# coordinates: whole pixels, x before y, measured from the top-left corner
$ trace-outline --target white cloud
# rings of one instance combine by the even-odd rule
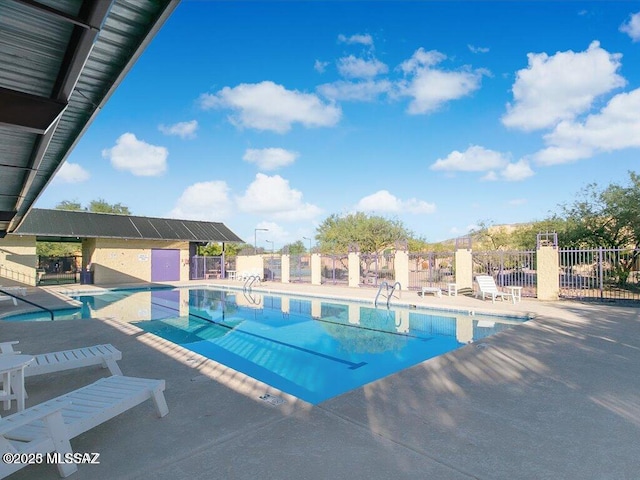
[[[479,88],[483,74],[489,74],[484,70],[478,69],[473,71],[466,67],[458,71],[448,71],[432,68],[446,58],[445,54],[435,51],[425,51],[421,48],[415,52],[411,58],[400,65],[400,69],[407,75],[411,77],[409,80],[399,83],[399,91],[400,95],[412,97],[407,111],[411,114],[421,114],[433,112],[447,102],[467,96]]]
[[[429,167],[433,170],[473,172],[487,172],[481,178],[482,181],[495,181],[499,180],[510,181],[518,181],[526,179],[534,174],[527,160],[522,159],[514,163],[509,162],[510,155],[488,149],[475,145],[469,147],[465,152],[455,151],[451,152],[445,159],[439,159]]]
[[[236,127],[245,127],[282,133],[289,131],[294,123],[299,123],[307,127],[327,127],[336,125],[340,119],[342,113],[339,107],[332,104],[325,104],[315,95],[286,89],[282,86],[269,81],[264,81],[257,84],[241,84],[233,88],[226,87],[214,94],[201,94],[200,99],[200,104],[203,109],[226,108],[236,112],[228,118]]]
[[[168,135],[178,136],[183,139],[192,139],[196,137],[196,131],[198,127],[198,122],[195,120],[187,122],[180,122],[169,126],[163,125],[159,125],[159,129],[163,134]]]
[[[229,217],[233,209],[232,202],[229,197],[229,188],[225,181],[210,181],[206,182],[198,182],[186,188],[177,201],[175,206],[168,215],[170,217],[194,220],[215,221],[220,221]]]
[[[523,205],[527,203],[527,200],[522,198],[516,198],[518,199],[513,199],[508,201],[507,203],[512,206],[518,206]]]
[[[373,39],[371,35],[367,34],[356,34],[348,37],[343,34],[338,35],[338,40],[340,43],[355,44],[359,44],[367,46],[373,46]]]
[[[266,251],[270,251],[272,246],[271,241],[275,243],[273,245],[276,250],[281,246],[292,241],[292,234],[278,223],[267,221],[262,221],[257,224],[255,228],[263,229],[267,229],[267,231],[258,232],[258,236],[255,238],[255,231],[252,231],[251,243],[255,240],[258,247],[263,247]],[[265,241],[270,239],[270,242]]]
[[[635,90],[615,95],[599,113],[589,115],[583,122],[564,121],[557,125],[555,129],[544,137],[545,142],[548,146],[533,156],[534,160],[540,165],[549,165],[566,163],[590,157],[599,152],[609,152],[629,148],[640,148],[640,88]]]
[[[340,81],[324,84],[317,87],[318,92],[325,97],[331,100],[338,101],[372,101],[382,94],[391,92],[394,84],[387,80],[373,81],[375,80],[368,80],[366,81],[356,82]]]
[[[508,181],[520,181],[530,177],[534,175],[534,171],[530,168],[529,161],[522,159],[517,162],[508,164],[500,173],[502,179]]]
[[[338,71],[342,76],[349,78],[369,78],[377,76],[377,75],[387,73],[388,69],[387,65],[374,58],[368,59],[359,58],[352,55],[340,58],[337,63]]]
[[[466,151],[460,152],[456,150],[452,152],[444,159],[439,159],[429,167],[433,170],[458,171],[474,172],[485,171],[505,167],[509,161],[508,157],[502,153],[484,148],[484,147],[474,145],[469,147]]]
[[[131,133],[125,133],[118,138],[114,147],[102,151],[103,158],[109,159],[113,167],[119,170],[128,171],[134,175],[139,176],[157,176],[161,175],[166,171],[167,165],[168,150],[164,147],[152,145],[137,139],[135,135]]]
[[[386,190],[381,190],[371,195],[362,198],[355,206],[355,210],[360,211],[370,211],[396,213],[429,214],[435,212],[436,208],[435,204],[412,198],[408,200],[402,200],[396,197]]]
[[[502,118],[503,124],[508,127],[518,128],[527,131],[551,127],[563,120],[572,120],[578,115],[589,110],[597,97],[625,84],[625,79],[616,73],[621,65],[621,54],[611,54],[601,48],[599,42],[593,41],[586,51],[577,53],[571,51],[559,52],[550,57],[545,53],[538,54],[528,53],[528,67],[517,72],[517,77],[512,89],[514,100],[513,104],[507,104],[507,112]]]
[[[326,69],[326,67],[331,63],[329,62],[323,62],[319,60],[315,60],[314,65],[314,70],[315,70],[320,73],[324,73]]]
[[[245,212],[268,215],[278,220],[289,221],[294,221],[311,219],[319,215],[323,211],[318,207],[308,203],[303,203],[303,194],[298,190],[292,189],[287,180],[278,175],[270,176],[258,172],[254,181],[250,184],[242,197],[237,198],[238,207]]]
[[[281,167],[287,166],[295,162],[295,160],[299,157],[299,153],[279,148],[267,148],[263,149],[247,149],[243,157],[243,160],[257,165],[259,169],[267,171],[271,170],[275,170]]]
[[[630,38],[635,42],[640,41],[640,12],[633,14],[629,17],[628,21],[620,26],[620,31],[629,35]]]
[[[479,47],[468,44],[468,49],[473,53],[487,53],[491,50],[489,48],[485,47]]]
[[[54,178],[54,182],[59,183],[80,183],[85,181],[90,178],[90,173],[78,164],[69,162],[64,162],[61,167],[56,174]]]

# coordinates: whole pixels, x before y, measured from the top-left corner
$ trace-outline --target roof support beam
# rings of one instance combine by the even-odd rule
[[[0,87],[0,125],[25,131],[32,133],[45,134],[53,124],[61,116],[68,103]]]
[[[83,28],[91,30],[99,30],[101,25],[95,25],[87,22],[79,18],[60,11],[56,9],[33,0],[14,0],[14,1],[36,9],[40,11]]]

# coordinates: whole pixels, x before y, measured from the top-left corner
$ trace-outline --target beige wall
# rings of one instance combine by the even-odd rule
[[[311,256],[310,266],[311,270],[311,285],[322,285],[322,272],[321,255],[317,253],[313,253]]]
[[[473,270],[472,251],[465,249],[458,249],[455,253],[455,277],[456,287],[458,290],[467,289],[473,289]]]
[[[244,273],[251,274],[258,273],[262,277],[264,273],[264,258],[260,255],[252,255],[248,256],[238,256],[236,259],[236,268],[238,277]]]
[[[558,300],[559,296],[559,259],[558,250],[552,246],[542,246],[536,251],[537,291],[537,299],[548,301]]]
[[[406,290],[409,286],[409,256],[407,251],[401,251],[395,251],[394,267],[395,275],[395,282],[400,282],[401,289]]]
[[[94,283],[106,285],[110,284],[134,282],[151,282],[151,249],[175,249],[180,250],[180,281],[185,281],[189,279],[189,242],[141,240],[107,239],[86,240],[86,249],[83,243],[83,255],[86,251],[89,255],[84,261],[92,267]]]
[[[37,265],[36,244],[36,240],[35,236],[30,236],[12,235],[10,234],[0,239],[0,286],[2,283],[1,278],[6,278],[20,282],[29,285],[36,286],[36,269]]]

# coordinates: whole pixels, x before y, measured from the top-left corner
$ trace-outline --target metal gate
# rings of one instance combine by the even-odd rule
[[[263,257],[265,266],[264,270],[264,279],[270,281],[282,281],[282,274],[281,255],[268,255],[270,256]]]
[[[522,287],[522,296],[532,297],[536,297],[537,291],[536,251],[499,251],[472,252],[473,270],[474,277],[477,275],[490,275],[494,277],[496,284],[500,287],[512,286],[517,287]]]
[[[601,247],[596,249],[559,249],[560,273],[560,297],[574,299],[604,301],[640,301],[640,249],[606,249]]]
[[[311,275],[310,254],[302,254],[300,255],[290,255],[290,282],[305,283],[311,283]]]
[[[321,280],[322,284],[348,284],[348,254],[322,254],[320,259],[321,263]]]
[[[419,290],[424,286],[433,287],[438,287],[447,292],[447,283],[455,283],[455,252],[413,252],[409,254],[409,282],[408,289]]]
[[[222,273],[222,256],[193,256],[191,262],[191,267],[190,278],[194,280],[216,278],[220,278]]]
[[[360,253],[360,285],[367,286],[378,286],[382,281],[393,282],[395,279],[395,267],[394,265],[395,253],[390,253],[379,254],[375,253],[369,254],[365,253]]]

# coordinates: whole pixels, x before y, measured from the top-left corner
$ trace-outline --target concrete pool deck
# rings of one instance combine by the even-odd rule
[[[471,297],[420,297],[414,292],[403,292],[401,302],[418,306],[536,315],[533,320],[312,407],[234,371],[128,325],[112,320],[74,320],[55,322],[0,322],[0,341],[19,340],[22,353],[36,353],[110,342],[124,353],[120,366],[125,375],[165,379],[169,416],[157,419],[150,401],[72,440],[74,452],[100,452],[100,465],[80,465],[74,479],[293,479],[551,479],[636,479],[640,465],[640,309],[622,306],[528,300],[518,303],[482,301]],[[108,375],[107,370],[88,368],[27,379],[28,407]],[[376,289],[265,283],[265,290],[373,300]],[[9,479],[59,478],[54,465],[27,466]],[[77,286],[29,290],[27,298],[65,301],[57,292],[95,287]],[[272,406],[257,398],[267,392],[288,400],[281,406]],[[13,307],[2,301],[0,314]],[[216,282],[189,282],[192,287]]]

